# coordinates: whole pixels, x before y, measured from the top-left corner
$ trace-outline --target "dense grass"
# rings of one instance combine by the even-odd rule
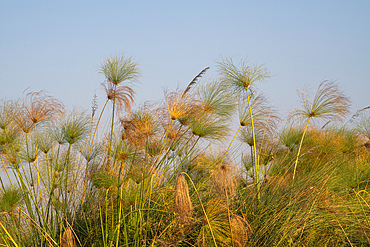
[[[349,100],[334,82],[323,82],[313,96],[302,94],[303,108],[295,110],[287,122],[283,122],[261,93],[256,91],[256,84],[268,77],[267,71],[261,66],[248,65],[244,60],[238,66],[228,57],[218,63],[219,78],[202,81],[204,70],[183,90],[167,91],[162,102],[147,104],[131,110],[134,92],[130,85],[136,82],[139,74],[138,66],[131,57],[111,57],[101,65],[101,72],[107,78],[103,85],[108,98],[99,113],[95,99],[90,112],[64,110],[64,105],[44,92],[29,93],[21,100],[1,100],[0,117],[0,154],[2,169],[0,192],[0,246],[267,246],[370,246],[370,198],[368,184],[370,176],[369,119],[357,113],[345,125],[337,120],[344,120],[349,112]],[[99,127],[103,113],[111,111],[109,129],[103,130]],[[239,125],[234,129],[236,117]]]

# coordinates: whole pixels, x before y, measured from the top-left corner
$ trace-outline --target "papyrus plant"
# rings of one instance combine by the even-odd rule
[[[228,87],[235,96],[235,98],[240,99],[246,98],[247,100],[250,119],[250,124],[252,128],[252,134],[253,138],[254,146],[256,146],[255,132],[255,127],[252,109],[251,99],[251,95],[254,93],[253,86],[255,82],[262,81],[268,77],[269,75],[268,71],[261,65],[250,65],[245,61],[241,60],[239,66],[235,65],[231,58],[222,58],[220,62],[218,62],[218,70],[221,75],[221,79],[224,84]],[[257,191],[259,191],[260,184],[259,183],[259,168],[258,159],[255,159],[254,163],[256,175],[256,183]],[[254,157],[257,157],[257,151],[258,150],[254,149]],[[237,135],[243,124],[241,124],[235,136]]]
[[[130,111],[134,96],[134,90],[130,87],[130,83],[136,82],[140,72],[139,73],[138,65],[133,59],[132,57],[119,56],[117,55],[106,59],[101,65],[100,69],[100,73],[104,75],[107,83],[103,85],[107,95],[107,100],[103,108],[102,113],[106,105],[109,100],[111,100],[113,104],[112,115],[112,119],[110,139],[108,149],[108,162],[110,157],[111,140],[113,136],[113,130],[115,115],[116,107],[119,112],[123,111],[127,112]]]
[[[343,119],[349,111],[350,101],[348,97],[344,95],[340,89],[338,84],[334,82],[327,81],[323,81],[319,86],[311,102],[310,98],[310,94],[305,93],[301,93],[300,96],[303,108],[304,109],[295,109],[290,117],[293,118],[297,118],[302,121],[306,121],[305,125],[299,146],[297,155],[294,166],[293,177],[294,181],[297,166],[305,134],[311,119],[332,120],[343,120]]]

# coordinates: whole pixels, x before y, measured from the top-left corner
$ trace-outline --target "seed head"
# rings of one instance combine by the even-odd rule
[[[214,185],[214,187],[217,192],[218,193],[224,197],[226,197],[226,196],[230,198],[234,197],[236,194],[236,180],[235,169],[232,164],[229,163],[224,161],[223,163],[219,164],[216,165],[211,172],[211,178]]]
[[[77,247],[75,240],[75,237],[71,228],[72,227],[67,227],[64,232],[61,239],[60,247]]]
[[[138,68],[138,64],[134,61],[132,57],[128,57],[116,55],[106,59],[101,65],[100,69],[100,73],[104,74],[106,80],[114,85],[117,85],[123,82],[128,81],[132,81],[130,82],[136,81],[140,73]]]
[[[187,223],[192,214],[193,208],[192,203],[190,198],[188,185],[185,178],[182,174],[180,174],[177,179],[176,181],[174,197],[175,201],[175,210],[180,216],[180,221],[183,223]]]
[[[233,245],[236,247],[241,247],[245,246],[248,240],[248,234],[251,230],[251,228],[247,221],[242,218],[242,217],[235,215],[233,215],[231,219],[231,229],[233,237]]]
[[[23,111],[28,118],[35,124],[44,120],[47,120],[58,115],[62,114],[64,111],[64,107],[62,103],[52,97],[48,95],[43,91],[35,92],[28,93],[23,101]]]

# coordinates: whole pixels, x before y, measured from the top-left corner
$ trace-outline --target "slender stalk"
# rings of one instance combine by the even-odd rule
[[[91,152],[92,150],[93,144],[95,137],[95,136],[97,132],[98,127],[103,114],[106,106],[109,100],[108,98],[104,105],[101,112],[96,125],[93,136],[91,142],[89,150],[88,159],[90,159]]]
[[[1,222],[0,221],[0,225],[3,229],[6,234],[12,242],[13,243],[15,247],[19,247],[18,246],[17,244],[9,233]]]
[[[43,212],[43,199],[41,191],[40,174],[39,168],[38,157],[37,140],[37,132],[36,123],[34,123],[34,128],[35,144],[35,149],[36,161],[35,159],[36,165],[38,181],[39,193],[40,201],[42,210]]]
[[[157,165],[160,164],[161,164],[166,157],[166,155],[167,155],[169,151],[167,151],[167,153],[159,160],[158,158],[154,164],[155,169],[159,169],[161,167]],[[178,155],[189,142],[190,141],[192,137],[190,137],[186,143],[180,150],[176,155],[172,160],[170,163],[171,164],[175,157],[176,158]],[[179,138],[182,138],[190,128],[189,126]]]
[[[10,183],[12,187],[13,189],[14,187],[14,186],[11,179],[10,180],[10,176],[8,172],[7,168],[3,159],[1,155],[0,154],[0,158],[4,167],[4,171],[5,170],[8,177]]]
[[[149,185],[150,191],[149,189],[148,196],[145,198],[148,198],[148,208],[150,208],[150,204],[152,199],[153,181],[153,176],[152,174],[150,181],[150,187]],[[147,212],[147,217],[146,224],[149,225],[150,225],[150,220],[149,215],[150,211]],[[147,231],[146,233],[145,238],[146,240],[147,235]]]
[[[119,205],[119,213],[118,217],[117,234],[116,243],[116,247],[118,247],[119,241],[120,231],[121,221],[122,205],[122,191],[123,185],[121,185],[120,188]]]
[[[296,170],[299,157],[299,156],[301,149],[305,134],[310,121],[311,117],[309,117],[305,127],[304,130],[300,143],[297,155],[295,162],[293,176],[293,180],[294,182]]]
[[[88,171],[88,167],[91,153],[94,141],[97,131],[98,127],[105,109],[109,100],[110,99],[107,99],[103,107],[97,122],[94,132],[91,142],[89,150],[88,159],[86,164],[85,177],[84,175],[83,186],[83,190],[82,192],[83,198],[85,197],[86,182],[87,178]],[[83,200],[82,198],[82,203],[84,200],[84,198]],[[59,148],[58,151],[59,153]]]
[[[111,146],[113,137],[114,124],[115,110],[115,102],[116,96],[115,98],[117,86],[115,83],[114,92],[113,103],[112,116],[111,131],[109,140],[108,151],[108,160],[107,164],[109,167]]]
[[[240,125],[238,129],[230,143],[222,159],[221,163],[221,165],[224,160],[232,144],[236,137],[242,126]]]
[[[251,119],[252,132],[254,148],[254,159],[255,167],[256,181],[257,195],[258,201],[260,198],[260,193],[259,174],[259,166],[257,156],[256,143],[255,132],[253,118],[251,106],[249,93],[248,92],[248,88],[246,88],[246,91],[248,103],[249,111]]]
[[[156,181],[157,182],[159,182],[163,176],[164,176],[166,171],[167,171],[169,167],[174,161],[189,142],[192,138],[191,136],[186,143],[183,146],[176,154],[166,166],[163,171],[162,173]],[[181,167],[181,165],[192,150],[200,138],[199,136],[195,143],[191,149],[191,150],[182,161],[179,167]],[[174,172],[169,181],[172,181],[173,177],[175,176],[176,172]],[[163,156],[163,158],[162,161],[164,158]],[[157,185],[156,183],[154,184]]]
[[[161,216],[161,218],[157,227],[155,228],[157,228],[155,232],[155,235],[152,242],[151,247],[154,247],[155,242],[157,238],[158,233],[158,229],[160,226],[162,222],[164,215],[163,213]],[[160,237],[165,230],[167,230],[167,228],[175,221],[172,221],[164,230],[158,237],[159,239]]]
[[[181,167],[183,163],[184,163],[186,159],[190,154],[196,145],[197,143],[200,139],[199,135],[198,137],[194,144],[190,150],[185,157],[184,157],[179,165],[173,174],[170,178],[168,182],[171,182],[174,177],[178,171]],[[169,165],[168,165],[165,170],[167,169]],[[169,163],[171,164],[173,160]],[[163,172],[162,177],[164,174]],[[180,151],[181,153],[181,150]]]
[[[3,246],[11,246],[11,245],[8,240],[4,235],[6,234],[1,231],[0,232],[0,236],[3,241],[5,245]]]
[[[362,211],[364,215],[368,226],[370,226],[369,218],[363,205],[361,202],[361,200],[365,203],[368,209],[369,207],[370,209],[370,206],[366,200],[366,199],[363,198],[360,194],[360,192],[366,193],[368,197],[369,193],[365,190],[363,190],[356,192],[356,191],[354,188],[353,191],[354,192],[359,203],[361,207]],[[359,196],[361,199],[360,201]]]
[[[32,163],[28,162],[28,166],[31,179],[31,183],[34,184],[33,174],[31,168],[31,164]],[[28,133],[25,134],[26,149],[27,153],[29,152],[28,137]],[[35,187],[33,187],[33,190],[34,190]],[[35,191],[33,191],[33,192],[35,193]]]
[[[250,146],[250,150],[251,160],[252,164],[254,164],[254,158],[253,151],[254,147]],[[254,170],[255,170],[253,166],[252,166],[251,170],[252,168],[252,178],[254,184],[255,182],[255,177],[254,172],[255,174]]]
[[[231,237],[232,246],[234,247],[234,242],[233,235],[232,226],[230,214],[229,199],[227,191],[227,190],[226,186],[224,189],[226,198],[227,207],[228,217],[229,225],[230,229]],[[226,179],[224,176],[224,182],[226,185]]]
[[[163,138],[163,140],[160,151],[155,162],[154,163],[154,164],[158,164],[157,163],[162,153],[164,148],[168,142],[168,138],[167,138],[169,130],[170,130],[174,121],[174,120],[171,119],[171,123],[166,132]]]
[[[104,246],[106,246],[105,236],[104,232],[103,217],[102,212],[101,197],[100,199],[101,195],[101,190],[99,190],[99,211],[100,217],[101,231],[103,239]]]
[[[64,197],[65,195],[64,201],[65,205],[67,205],[68,199],[68,180],[69,176],[70,160],[70,153],[72,144],[69,144],[67,151],[66,158],[66,164],[65,181],[65,192]]]
[[[105,202],[105,229],[106,235],[105,240],[106,238],[106,244],[108,245],[109,238],[108,237],[109,228],[108,227],[108,195],[109,189],[110,188],[106,189]]]
[[[2,179],[0,176],[0,181],[2,188],[3,191],[5,191],[5,187]]]
[[[269,114],[269,115],[267,120],[265,126],[261,141],[259,150],[262,150],[264,140],[265,140],[266,131],[267,129],[268,121],[270,120],[271,114],[271,108]],[[260,155],[260,151],[259,151],[257,159],[258,159],[258,164],[260,163],[259,161]],[[264,180],[266,176],[266,169],[265,167],[264,176]]]
[[[45,217],[41,217],[42,212],[40,210],[36,201],[35,194],[36,193],[31,193],[31,191],[27,186],[29,186],[28,181],[26,176],[24,177],[26,177],[27,187],[26,185],[24,181],[23,177],[20,172],[19,169],[14,169],[17,173],[13,175],[15,175],[17,179],[18,185],[22,188],[23,192],[27,192],[24,197],[25,203],[31,218],[34,220],[35,216],[33,212],[33,207],[29,198],[30,197],[34,206],[35,205],[37,206],[35,207],[37,215],[40,224],[43,223],[43,227],[47,226],[46,222],[45,221]],[[19,160],[24,173],[25,175],[25,170],[22,162],[18,153]],[[38,236],[36,235],[35,239],[38,239]]]
[[[48,239],[49,243],[52,242],[55,244],[53,245],[57,245],[57,244],[53,238],[46,232],[43,232],[40,226],[34,219],[32,216],[30,216],[20,208],[20,212],[23,213],[19,215],[27,222],[30,221],[29,222],[36,228],[37,228],[40,233],[47,239]],[[36,241],[35,239],[36,243],[38,243],[37,240]],[[37,244],[33,245],[36,246],[36,245]],[[26,220],[28,219],[28,221]]]
[[[192,180],[188,174],[184,172],[183,172],[180,174],[186,175],[189,179],[196,193],[201,206],[204,214],[207,221],[208,226],[209,226],[213,241],[216,247],[217,247],[217,245],[213,231],[209,220],[207,214],[205,210],[199,194]]]

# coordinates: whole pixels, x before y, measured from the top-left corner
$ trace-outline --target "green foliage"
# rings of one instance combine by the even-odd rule
[[[67,118],[66,120],[62,122],[61,127],[61,132],[63,137],[65,141],[71,145],[76,143],[82,140],[88,135],[90,124],[88,116],[82,112],[72,112]]]
[[[217,139],[216,140],[225,138],[229,129],[228,125],[223,120],[209,114],[203,114],[202,116],[194,119],[191,119],[190,123],[190,127],[192,131],[193,134],[201,138],[213,139]]]
[[[232,95],[223,84],[217,81],[210,81],[199,86],[198,92],[199,98],[199,104],[205,113],[211,113],[223,118],[227,119],[233,116],[235,107],[234,100],[232,97]]]
[[[115,186],[119,186],[119,183],[117,183],[117,178],[116,178],[107,172],[105,171],[95,171],[91,176],[91,180],[93,185],[97,188],[103,188],[108,189]]]
[[[356,122],[356,126],[355,130],[361,134],[362,134],[368,138],[370,137],[370,117],[364,116],[359,120],[361,121]]]
[[[286,148],[290,151],[292,151],[298,146],[303,134],[301,130],[291,127],[289,127],[282,130],[279,136],[281,141]]]
[[[349,113],[350,99],[341,92],[337,83],[327,81],[323,81],[319,86],[312,100],[310,99],[311,95],[304,92],[300,93],[301,100],[303,109],[295,109],[291,116],[292,118],[297,117],[303,119],[314,118],[325,120],[341,120]]]
[[[116,55],[106,59],[102,64],[100,70],[101,73],[105,76],[108,81],[115,85],[117,85],[123,82],[128,81],[134,81],[136,80],[138,75],[139,75],[138,64],[134,62],[132,57],[128,57],[120,56]]]
[[[240,93],[240,95],[245,96],[246,90],[250,90],[250,87],[256,82],[265,80],[269,75],[268,71],[261,65],[249,65],[246,60],[241,60],[239,66],[235,65],[231,57],[223,57],[218,64],[218,70],[222,77],[221,78],[230,88],[233,92]]]
[[[5,187],[3,191],[0,194],[0,211],[12,211],[17,205],[21,204],[23,198],[22,191],[22,190],[18,188],[6,187]]]

